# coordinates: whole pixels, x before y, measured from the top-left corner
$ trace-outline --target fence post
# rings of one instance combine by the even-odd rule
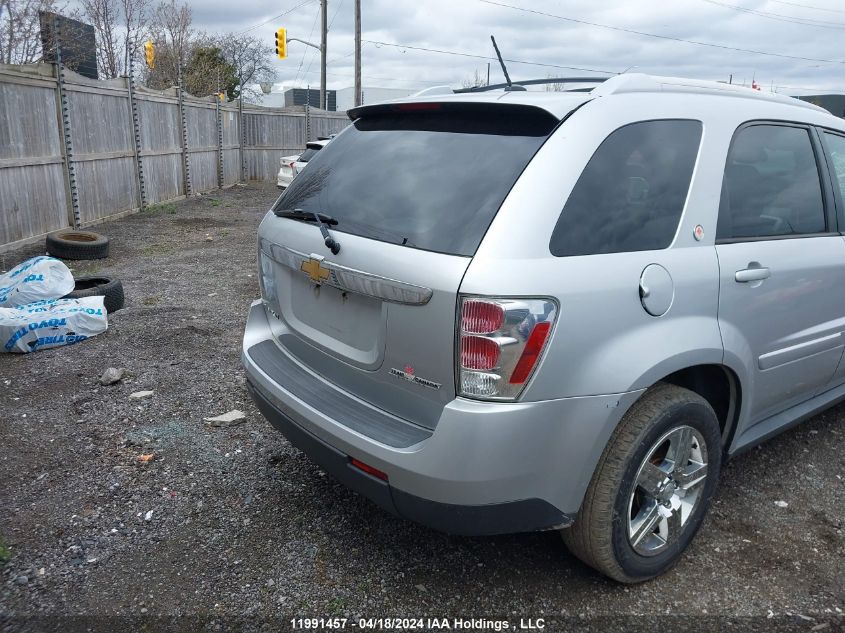
[[[217,135],[217,166],[218,188],[222,189],[224,186],[224,166],[223,143],[223,126],[222,117],[221,100],[218,95],[216,99],[216,113]]]
[[[239,97],[239,116],[238,121],[241,165],[240,174],[240,181],[242,182],[246,180],[246,166],[245,143],[245,126],[243,108],[243,99],[242,94]]]
[[[311,129],[310,106],[310,84],[307,90],[307,98],[305,104],[305,129],[306,143],[311,140]]]
[[[133,128],[134,148],[134,153],[139,191],[139,205],[142,210],[147,206],[146,190],[142,158],[141,153],[141,138],[139,113],[135,97],[134,72],[134,45],[129,50],[129,64],[127,81],[129,105]]]
[[[188,135],[186,113],[183,92],[181,60],[178,65],[178,85],[177,89],[179,113],[181,130],[181,141],[183,161],[183,168],[184,190],[186,197],[190,197],[193,194],[192,187],[190,165],[188,146]]]
[[[62,135],[65,158],[65,169],[70,201],[71,221],[74,228],[80,228],[81,221],[78,192],[73,155],[73,151],[69,102],[65,88],[65,69],[62,61],[60,41],[57,24],[55,30],[57,82],[59,101],[59,116],[62,127]]]

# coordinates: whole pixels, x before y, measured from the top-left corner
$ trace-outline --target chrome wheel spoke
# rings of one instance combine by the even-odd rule
[[[681,490],[688,491],[695,489],[706,480],[708,469],[706,464],[693,462],[686,467],[677,470],[673,473],[673,477],[678,486]]]
[[[673,470],[686,467],[692,451],[692,446],[694,438],[692,429],[687,426],[683,426],[672,432],[668,438],[670,443],[669,449],[667,455],[667,459],[673,463]]]
[[[681,539],[688,522],[701,502],[703,489],[710,471],[708,467],[708,449],[700,432],[688,425],[682,425],[669,430],[657,439],[646,454],[629,489],[627,531],[630,545],[641,556],[657,556]]]
[[[682,528],[682,517],[680,508],[672,510],[671,514],[667,519],[667,534],[665,540],[667,544],[674,542],[679,538]]]
[[[646,462],[641,469],[637,479],[637,484],[649,497],[657,498],[668,477],[668,474],[650,462]]]
[[[629,522],[629,536],[631,544],[636,548],[644,538],[653,533],[661,517],[658,509],[659,505],[654,499],[649,499],[634,518]]]

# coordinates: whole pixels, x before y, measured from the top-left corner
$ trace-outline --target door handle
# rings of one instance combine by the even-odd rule
[[[735,276],[736,283],[744,283],[756,281],[761,281],[770,277],[771,273],[770,269],[766,267],[753,267],[736,271]]]

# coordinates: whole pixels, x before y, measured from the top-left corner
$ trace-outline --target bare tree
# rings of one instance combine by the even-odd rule
[[[273,50],[269,43],[265,44],[264,40],[254,36],[237,35],[233,33],[228,33],[217,38],[217,46],[221,51],[224,58],[234,69],[240,85],[238,93],[251,100],[260,100],[261,91],[253,91],[248,95],[244,93],[249,86],[262,82],[272,82],[276,76],[276,72],[271,62]]]
[[[0,0],[0,63],[13,64],[35,63],[42,58],[42,53],[40,35],[39,12],[44,11],[59,13],[66,9],[66,4],[51,0]]]
[[[486,79],[476,68],[472,77],[464,79],[461,83],[463,88],[467,88],[478,87],[487,85]]]
[[[544,84],[544,90],[548,92],[561,92],[565,91],[565,87],[564,83],[554,82],[555,83]],[[547,75],[547,79],[555,78],[551,74]]]
[[[128,73],[130,50],[135,51],[140,45],[140,41],[146,33],[150,0],[79,0],[80,9],[80,17],[94,26],[97,40],[98,71],[103,78],[112,78]]]
[[[97,43],[97,63],[100,76],[105,79],[117,77],[122,72],[123,60],[120,49],[119,18],[119,8],[116,0],[80,0],[81,12],[85,20],[92,24],[95,30]]]
[[[158,89],[164,89],[177,85],[180,63],[184,70],[196,48],[208,45],[209,38],[204,34],[196,31],[192,26],[192,12],[189,5],[172,0],[160,0],[153,11],[149,26],[149,36],[155,45],[155,69],[145,69],[142,76],[148,86]]]
[[[122,24],[124,33],[123,48],[123,61],[125,72],[128,73],[130,53],[137,53],[143,41],[146,37],[149,29],[150,0],[120,0],[122,15]]]

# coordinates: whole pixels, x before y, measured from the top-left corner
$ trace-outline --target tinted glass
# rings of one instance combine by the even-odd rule
[[[276,204],[276,209],[300,209],[328,214],[339,220],[332,232],[345,232],[394,243],[455,255],[472,255],[505,197],[524,168],[553,127],[545,116],[541,122],[516,114],[440,112],[389,114],[360,119],[314,155],[307,168],[291,184]]]
[[[564,207],[551,238],[550,249],[553,255],[566,256],[662,249],[668,247],[674,237],[687,195],[701,137],[701,122],[676,119],[635,123],[618,129],[604,140],[586,166]]]
[[[838,188],[843,200],[845,200],[845,137],[829,133],[825,133],[825,137],[835,176]]]
[[[735,136],[727,160],[723,182],[717,238],[724,239],[819,233],[826,230],[825,212],[818,169],[808,129],[774,125],[755,125],[741,129]]]
[[[304,152],[299,156],[298,162],[308,162],[319,150],[312,148],[306,148]]]

